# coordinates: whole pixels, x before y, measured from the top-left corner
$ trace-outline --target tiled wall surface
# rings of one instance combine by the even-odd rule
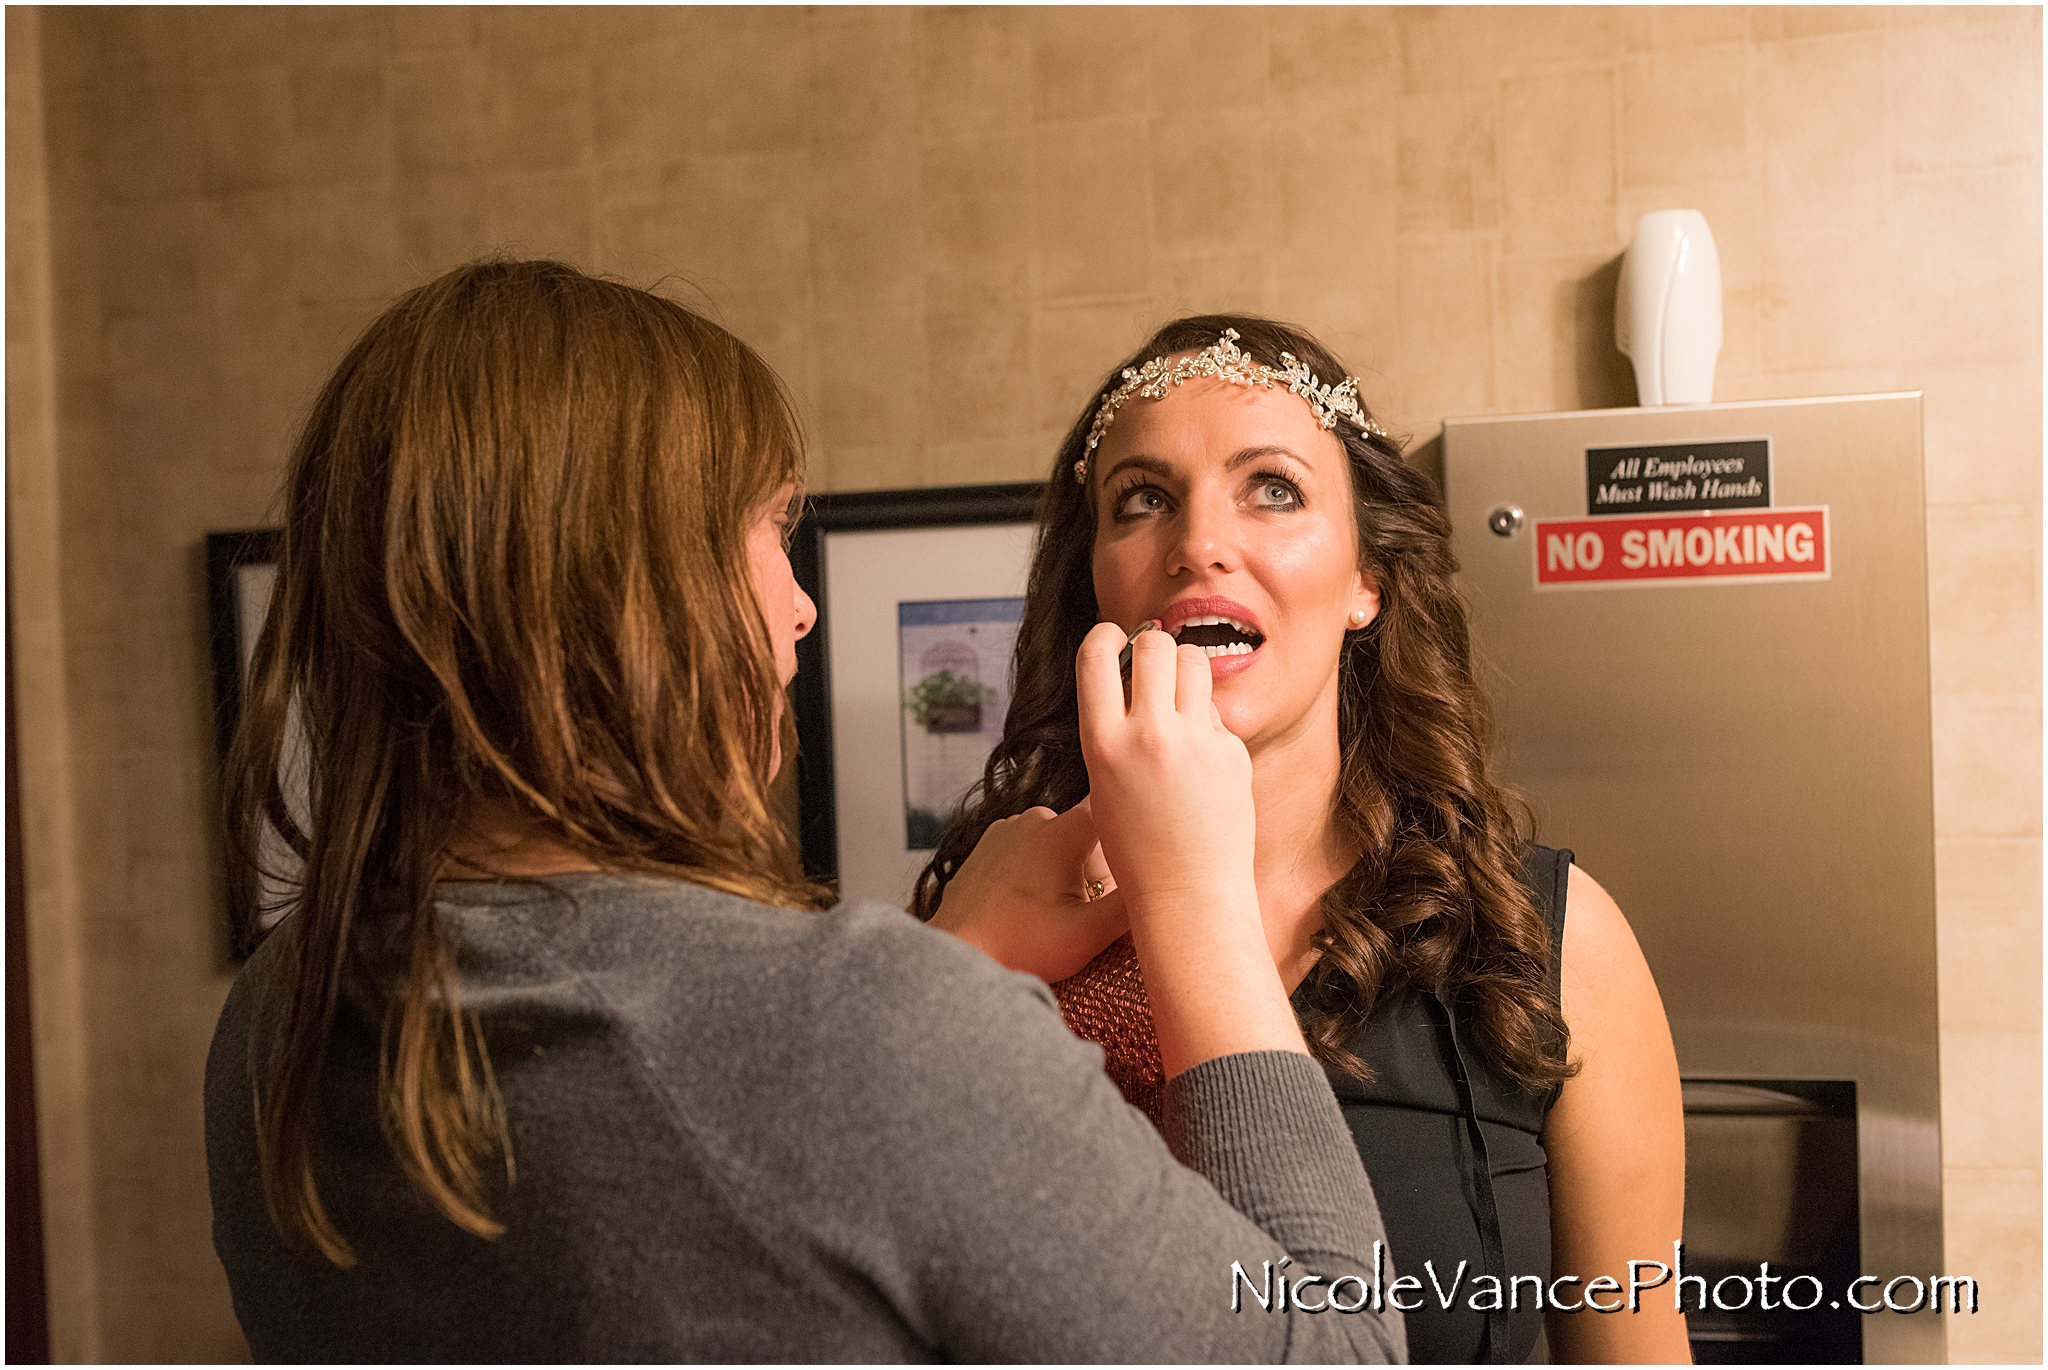
[[[1613,264],[1643,211],[1698,207],[1716,231],[1726,284],[1719,399],[1924,390],[1933,622],[1948,1269],[1983,1281],[1983,1312],[1950,1328],[1954,1360],[2040,1359],[2041,22],[2039,9],[1731,9],[857,10],[59,9],[9,12],[9,514],[45,1142],[59,1356],[155,1361],[243,1354],[208,1238],[198,1091],[206,1040],[225,991],[200,552],[204,532],[266,522],[289,428],[347,339],[397,291],[492,247],[694,289],[792,381],[816,443],[818,485],[842,489],[1036,478],[1096,376],[1174,313],[1238,307],[1302,321],[1347,357],[1382,418],[1427,442],[1444,416],[1630,404],[1631,374],[1611,346]]]

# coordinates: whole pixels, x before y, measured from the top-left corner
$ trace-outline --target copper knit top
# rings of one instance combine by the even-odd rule
[[[1143,1111],[1156,1128],[1163,1129],[1163,1062],[1141,970],[1131,936],[1126,933],[1108,946],[1076,974],[1051,986],[1065,1023],[1073,1034],[1103,1047],[1107,1074],[1129,1103]]]

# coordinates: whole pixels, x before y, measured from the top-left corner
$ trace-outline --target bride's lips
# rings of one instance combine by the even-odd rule
[[[1250,652],[1212,656],[1209,660],[1213,679],[1221,679],[1239,674],[1250,668],[1262,650],[1266,633],[1256,615],[1246,606],[1225,597],[1205,596],[1174,601],[1157,615],[1162,629],[1178,638],[1182,627],[1191,620],[1210,617],[1226,619],[1257,636],[1259,640]]]

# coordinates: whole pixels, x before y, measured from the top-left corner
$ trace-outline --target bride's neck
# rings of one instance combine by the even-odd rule
[[[1315,960],[1309,939],[1321,926],[1321,895],[1350,869],[1357,857],[1334,817],[1340,766],[1340,749],[1333,719],[1330,727],[1265,747],[1255,753],[1253,785],[1257,822],[1254,868],[1268,943],[1285,984],[1292,990]]]

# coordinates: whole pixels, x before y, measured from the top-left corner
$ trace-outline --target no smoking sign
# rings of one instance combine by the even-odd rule
[[[1826,580],[1829,576],[1828,506],[1578,519],[1538,520],[1535,524],[1536,582],[1538,589],[1708,581],[1726,583],[1792,580]]]

